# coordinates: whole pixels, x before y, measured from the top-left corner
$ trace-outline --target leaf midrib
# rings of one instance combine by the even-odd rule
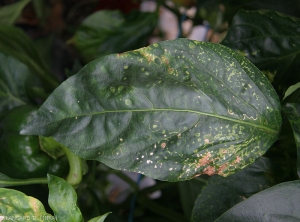
[[[84,116],[88,116],[104,114],[111,113],[116,113],[135,112],[156,112],[163,111],[178,112],[182,112],[193,113],[199,115],[204,115],[229,121],[238,123],[243,125],[247,125],[275,134],[279,133],[277,132],[279,131],[262,125],[261,125],[236,119],[214,114],[203,112],[191,110],[176,109],[158,108],[153,108],[155,109],[150,109],[122,110],[105,110],[101,112],[99,112],[88,114],[71,116],[64,119],[76,118]],[[62,119],[55,121],[51,121],[54,122],[58,122],[62,120]]]

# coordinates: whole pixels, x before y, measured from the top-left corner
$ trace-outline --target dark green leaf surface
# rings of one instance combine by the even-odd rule
[[[30,78],[31,74],[28,68],[22,63],[18,60],[12,57],[7,55],[0,52],[0,119],[6,112],[14,107],[26,104],[29,100],[28,99],[27,90],[28,82]]]
[[[284,113],[287,117],[290,123],[293,130],[295,142],[296,142],[297,150],[297,172],[300,179],[300,103],[289,103],[285,105],[283,111]]]
[[[194,206],[191,221],[196,222],[203,222],[214,221],[226,211],[238,203],[248,198],[252,195],[261,191],[275,184],[281,176],[282,172],[278,167],[267,158],[262,157],[254,163],[235,174],[225,178],[217,175],[210,177],[207,185],[198,196]]]
[[[24,8],[31,0],[21,0],[23,1],[19,1],[13,4],[8,5],[1,7],[0,8],[0,24],[11,25],[13,25],[17,19],[18,19],[22,12],[22,11]]]
[[[287,87],[300,81],[299,73],[300,55],[300,19],[291,17],[272,11],[250,11],[240,10],[233,19],[232,25],[222,43],[222,44],[242,53],[261,70],[264,70],[268,74],[270,79],[276,87],[282,86]]]
[[[276,94],[268,81],[262,73],[244,57],[221,45],[194,41],[185,39],[162,42],[134,51],[106,56],[92,62],[86,66],[77,74],[71,77],[55,90],[39,110],[37,118],[23,130],[21,134],[35,134],[52,136],[82,158],[98,160],[113,168],[142,173],[150,177],[170,181],[188,180],[199,174],[218,174],[226,176],[246,166],[263,154],[276,139],[281,124],[280,105]]]
[[[215,221],[218,222],[230,221],[235,222],[253,222],[262,221],[291,222],[298,222],[300,219],[300,207],[299,203],[300,195],[300,180],[295,180],[297,181],[286,182],[267,189],[250,197],[250,198],[236,205],[232,208],[226,212],[220,217]]]
[[[72,222],[79,222],[83,221],[82,215],[79,208],[77,206],[77,196],[76,192],[73,187],[69,184],[63,179],[56,176],[50,175],[48,173],[49,200],[48,198],[48,201],[50,206],[54,213],[55,217],[57,221]]]
[[[132,12],[129,18],[126,19],[119,11],[112,11],[102,10],[97,12],[96,12],[85,19],[77,31],[73,40],[76,46],[79,50],[86,61],[90,61],[104,55],[107,55],[113,53],[118,53],[139,48],[145,46],[150,35],[157,24],[157,13],[148,13],[140,12],[136,14]]]
[[[15,190],[4,188],[0,188],[0,221],[10,221],[14,222],[19,221],[32,221],[43,222],[48,220],[51,221],[55,221],[52,215],[48,214],[45,210],[44,207],[40,201],[32,197],[28,196],[21,192]]]

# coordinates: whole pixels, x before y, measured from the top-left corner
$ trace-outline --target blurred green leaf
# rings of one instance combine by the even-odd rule
[[[30,71],[28,67],[15,58],[0,52],[0,111],[0,120],[4,116],[6,112],[14,107],[18,106],[23,105],[29,102],[28,92],[29,86],[29,81],[32,76]]]
[[[244,57],[222,45],[183,39],[161,42],[137,50],[103,57],[88,64],[77,74],[71,77],[59,86],[39,109],[36,118],[20,133],[50,136],[67,147],[77,155],[85,159],[95,159],[115,169],[137,172],[159,180],[177,181],[190,179],[200,174],[216,174],[227,176],[251,164],[269,148],[277,138],[281,123],[280,105],[277,94],[263,74]]]
[[[272,163],[270,159],[262,157],[254,163],[235,174],[225,178],[217,175],[209,178],[207,185],[198,196],[193,209],[192,221],[196,222],[201,221],[213,221],[230,208],[253,195],[277,183],[282,176],[282,171],[276,164]]]
[[[48,91],[51,91],[58,86],[58,83],[55,76],[50,72],[48,67],[39,54],[30,38],[20,29],[12,26],[4,25],[0,25],[0,51],[12,56],[18,59],[25,64],[33,71],[33,74],[37,75],[43,81],[45,89],[48,89]]]
[[[17,2],[16,3],[4,6],[0,8],[0,25],[4,24],[7,25],[13,25],[19,17],[22,12],[22,11],[24,8],[31,0],[21,0]]]
[[[103,52],[99,51],[100,45],[116,30],[124,23],[124,19],[122,13],[118,11],[101,10],[92,14],[85,19],[79,27],[72,41],[73,41],[75,45],[78,49],[83,57],[84,57],[87,62],[108,52]]]
[[[282,183],[267,189],[256,194],[252,196],[246,200],[236,205],[227,211],[216,220],[216,222],[232,221],[241,222],[266,221],[287,222],[296,222],[300,221],[300,206],[299,202],[300,196],[300,180]]]
[[[297,171],[299,179],[300,177],[300,103],[288,103],[283,107],[283,111],[284,113],[287,117],[292,127],[297,148]]]
[[[79,208],[77,206],[77,196],[76,192],[73,187],[64,180],[64,179],[48,174],[49,199],[48,200],[50,206],[54,213],[55,217],[57,221],[72,222],[79,222],[83,221],[82,215]]]
[[[274,77],[273,85],[277,91],[281,92],[282,96],[286,88],[300,81],[300,19],[288,16],[272,11],[249,11],[241,10],[234,16],[232,24],[225,38],[221,44],[229,47],[239,52],[245,56],[261,70]]]
[[[39,19],[41,24],[42,24],[43,26],[46,21],[46,15],[47,17],[46,8],[47,10],[45,0],[32,0],[32,5],[33,3],[34,10],[38,18]]]
[[[221,5],[225,7],[225,15],[226,19],[230,22],[238,10],[242,9],[247,10],[271,10],[275,11],[292,16],[296,17],[300,17],[300,0],[287,0],[283,1],[273,0],[224,0],[218,1],[220,0],[214,0],[216,4],[221,3]]]
[[[156,13],[131,12],[131,14],[125,17],[118,11],[111,11],[103,10],[94,13],[85,19],[80,26],[71,42],[73,42],[80,52],[83,57],[87,62],[102,56],[114,53],[119,53],[135,49],[146,46],[148,37],[150,36],[157,24],[158,18]]]
[[[0,188],[0,221],[34,221],[43,222],[49,220],[55,220],[53,216],[49,214],[45,211],[44,207],[40,201],[32,197],[28,196],[23,193],[16,190],[9,189],[5,188]]]

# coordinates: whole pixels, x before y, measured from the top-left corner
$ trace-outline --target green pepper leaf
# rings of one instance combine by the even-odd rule
[[[145,46],[148,38],[153,31],[157,24],[158,18],[157,13],[133,12],[126,18],[118,11],[112,11],[103,10],[96,12],[86,18],[80,26],[71,42],[73,42],[79,50],[86,61],[90,61],[104,55],[109,55],[107,54],[122,52],[139,48]]]
[[[260,69],[264,71],[277,90],[282,89],[286,89],[287,87],[300,81],[299,69],[300,57],[300,19],[292,17],[273,11],[250,11],[240,10],[233,19],[231,27],[222,43],[224,45],[239,52],[244,55]]]
[[[23,1],[19,1],[13,4],[7,5],[0,8],[0,24],[13,25],[19,17],[22,12],[22,11],[24,8],[31,0],[21,0]]]
[[[83,221],[82,215],[79,208],[77,206],[77,196],[76,192],[73,187],[64,180],[58,177],[48,174],[49,199],[48,200],[50,206],[53,211],[57,221],[72,222],[78,222]]]
[[[236,205],[232,208],[219,217],[215,222],[232,221],[241,221],[245,222],[256,221],[286,221],[295,222],[300,220],[300,207],[299,203],[300,195],[300,180],[282,183],[267,189],[256,194],[252,196],[246,200]]]
[[[46,212],[42,203],[38,200],[32,197],[28,196],[23,193],[19,191],[14,190],[5,188],[0,188],[0,221],[36,221],[43,222],[49,220],[55,221],[54,217]]]
[[[55,76],[49,71],[49,68],[39,54],[33,43],[29,37],[20,29],[13,26],[5,25],[0,25],[0,51],[12,56],[18,59],[22,62],[28,66],[28,68],[32,70],[34,74],[35,74],[42,80],[44,84],[46,89],[51,90],[58,86],[58,83]]]
[[[207,185],[198,196],[194,205],[191,221],[199,222],[197,221],[214,221],[226,211],[238,203],[250,197],[250,196],[278,183],[281,178],[282,180],[282,170],[276,164],[272,163],[270,159],[262,157],[254,162],[254,163],[235,174],[225,178],[217,175],[210,177]]]
[[[4,116],[7,111],[17,106],[23,105],[29,102],[28,95],[28,83],[31,77],[30,71],[27,66],[22,63],[18,60],[10,56],[0,52],[0,111],[0,120]]]
[[[185,38],[157,43],[145,48],[120,54],[106,56],[92,62],[86,66],[77,74],[71,77],[58,87],[40,108],[35,119],[20,132],[24,134],[37,134],[51,137],[65,145],[77,155],[85,159],[95,159],[104,163],[113,168],[141,173],[161,180],[176,181],[190,179],[200,174],[216,174],[227,176],[252,163],[267,150],[276,139],[281,125],[280,105],[277,95],[264,75],[244,57],[224,46],[217,44],[193,41]]]
[[[286,90],[283,100],[285,99],[296,91],[300,88],[300,82],[298,82],[298,83],[291,86]]]
[[[283,111],[284,113],[287,117],[289,121],[292,128],[294,134],[294,138],[296,143],[297,149],[297,172],[299,179],[300,177],[300,103],[288,103],[284,106]]]
[[[104,222],[104,221],[106,218],[110,213],[110,212],[107,213],[101,216],[99,216],[88,221],[89,222]]]

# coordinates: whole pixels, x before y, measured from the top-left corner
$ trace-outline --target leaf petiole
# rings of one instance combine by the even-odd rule
[[[82,178],[83,167],[82,166],[82,159],[78,156],[71,152],[67,147],[63,146],[62,147],[65,152],[69,162],[70,170],[68,175],[66,179],[66,181],[70,184],[75,187],[81,182]]]

